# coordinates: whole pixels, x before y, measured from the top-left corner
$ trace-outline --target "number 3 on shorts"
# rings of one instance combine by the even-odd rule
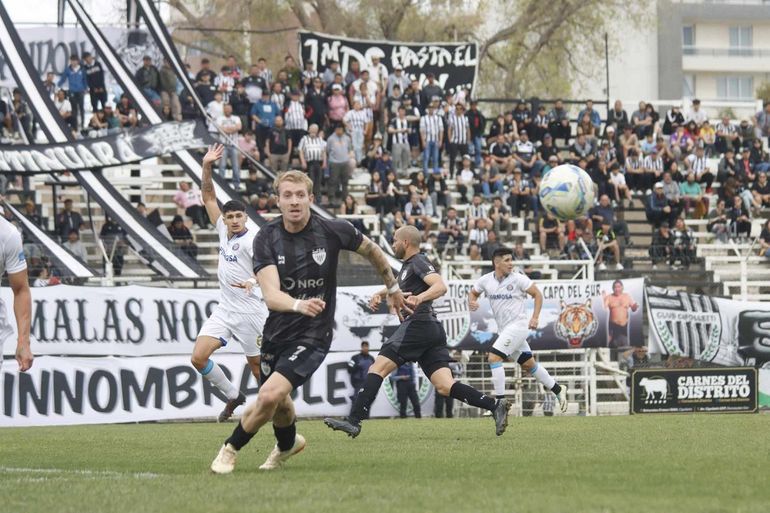
[[[288,358],[288,361],[296,361],[296,360],[301,353],[306,350],[306,346],[298,346],[294,353]]]

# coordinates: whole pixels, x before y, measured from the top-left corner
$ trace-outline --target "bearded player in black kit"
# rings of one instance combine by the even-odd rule
[[[469,386],[454,379],[448,364],[451,360],[447,346],[446,334],[432,307],[432,302],[445,294],[447,290],[445,283],[426,256],[419,251],[422,234],[413,226],[404,226],[395,232],[393,246],[395,256],[405,261],[398,277],[400,287],[407,299],[406,303],[411,311],[407,311],[408,316],[384,345],[370,368],[364,386],[358,394],[349,416],[342,420],[327,418],[323,420],[331,429],[343,431],[354,438],[361,433],[361,421],[365,419],[383,381],[390,373],[405,363],[416,361],[439,393],[491,411],[494,418],[497,436],[502,435],[507,426],[510,403],[505,399],[496,400]],[[381,290],[370,300],[370,308],[375,311],[389,291]]]
[[[267,470],[278,468],[285,460],[305,449],[305,439],[296,432],[294,407],[290,395],[293,390],[305,383],[324,360],[332,339],[335,307],[337,262],[340,250],[355,251],[369,260],[385,283],[388,303],[394,312],[409,311],[386,257],[380,248],[345,220],[325,219],[310,213],[310,206],[314,200],[312,181],[301,171],[288,171],[279,175],[274,184],[282,215],[264,226],[254,240],[254,271],[257,277],[249,280],[253,285],[258,282],[269,311],[263,334],[261,369],[262,373],[258,399],[247,407],[238,425],[222,447],[210,469],[216,474],[228,474],[234,470],[238,452],[271,419],[277,444],[260,469]]]

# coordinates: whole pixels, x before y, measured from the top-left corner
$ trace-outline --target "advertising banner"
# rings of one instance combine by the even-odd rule
[[[124,358],[39,357],[27,373],[17,373],[16,361],[8,360],[2,365],[1,380],[0,427],[20,426],[113,423],[216,417],[224,406],[224,397],[190,365],[188,356],[175,356]],[[298,417],[345,416],[350,412],[352,391],[346,364],[354,352],[330,353],[306,384],[295,391],[293,398]],[[235,385],[252,401],[257,397],[257,383],[242,355],[217,355],[213,357]],[[398,415],[398,404],[391,383],[387,379],[371,409],[372,417],[388,417]],[[423,412],[431,412],[433,408],[433,389],[427,379],[421,377],[416,385]],[[223,434],[232,427],[223,426]],[[242,414],[243,406],[235,414]]]
[[[761,368],[758,370],[759,378],[759,407],[770,408],[770,368]]]
[[[339,62],[342,75],[347,73],[351,60],[356,59],[361,65],[361,70],[370,67],[372,55],[381,56],[381,62],[387,69],[390,74],[397,64],[403,68],[405,75],[424,83],[428,73],[433,73],[437,81],[446,92],[456,92],[458,88],[473,88],[478,67],[478,47],[476,43],[420,43],[392,42],[356,39],[305,31],[299,31],[301,62],[313,62],[318,72],[323,72],[332,60]]]
[[[205,147],[210,143],[211,139],[204,125],[197,121],[190,120],[181,122],[170,121],[157,125],[122,132],[102,137],[55,144],[37,145],[0,145],[0,172],[26,173],[47,173],[53,171],[96,169],[139,162],[143,160],[184,150]]]
[[[660,368],[638,369],[633,372],[631,396],[632,413],[719,413],[756,412],[758,407],[757,398],[757,372],[755,368],[741,367],[693,368],[671,369]]]
[[[681,356],[725,366],[738,366],[747,365],[759,367],[770,361],[770,303],[738,301],[647,286],[646,292],[648,307],[649,331],[649,353],[665,356]]]

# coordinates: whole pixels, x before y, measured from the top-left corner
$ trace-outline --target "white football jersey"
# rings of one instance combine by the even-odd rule
[[[473,286],[474,291],[479,294],[485,294],[490,303],[497,326],[499,332],[507,326],[515,322],[526,322],[526,304],[528,297],[526,291],[534,282],[517,268],[499,281],[496,277],[494,271],[480,277]]]
[[[227,228],[221,215],[217,220],[216,225],[219,237],[219,251],[218,276],[220,287],[220,306],[230,312],[249,313],[254,313],[260,310],[266,310],[266,306],[260,297],[255,294],[254,289],[251,295],[247,295],[244,289],[232,286],[254,277],[253,268],[253,241],[258,231],[251,229],[247,229],[240,234],[228,239]]]
[[[4,218],[0,216],[0,276],[5,272],[12,274],[25,270],[27,266],[23,248],[21,235],[16,227]]]

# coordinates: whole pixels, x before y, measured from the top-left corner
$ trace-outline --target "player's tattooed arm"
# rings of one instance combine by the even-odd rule
[[[385,285],[384,294],[389,289],[398,283],[395,278],[389,263],[383,251],[371,240],[367,237],[363,237],[362,241],[356,252],[364,257],[370,262],[382,279]]]
[[[369,306],[375,310],[383,297],[387,297],[390,312],[397,314],[401,319],[403,310],[411,314],[411,310],[406,306],[403,294],[398,286],[398,282],[394,276],[389,263],[383,251],[372,241],[364,236],[362,242],[356,252],[366,258],[376,270],[381,277],[385,285],[385,289],[377,293],[372,299]]]
[[[217,220],[221,214],[217,202],[215,189],[212,177],[212,167],[213,163],[222,158],[224,150],[224,146],[220,144],[215,144],[210,146],[208,151],[203,158],[202,163],[202,172],[201,187],[202,199],[211,223],[216,225]]]

